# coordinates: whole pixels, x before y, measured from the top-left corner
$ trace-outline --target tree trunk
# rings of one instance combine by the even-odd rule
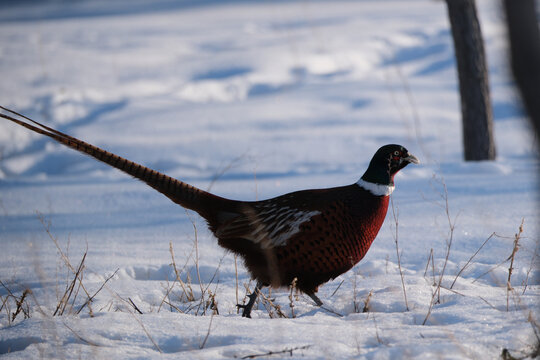
[[[496,155],[493,132],[493,121],[492,108],[489,93],[488,73],[482,36],[474,0],[446,0],[453,38],[458,72],[461,101],[461,106],[463,129],[464,156],[466,161],[489,160],[494,160]]]
[[[540,139],[540,103],[539,99],[540,89],[540,34],[534,0],[505,0],[504,3],[509,33],[510,51],[513,74],[521,92],[524,104],[537,135]]]
[[[520,90],[525,107],[528,113],[531,124],[535,129],[537,138],[536,142],[540,151],[540,103],[539,99],[540,89],[540,33],[534,0],[504,0],[510,47],[511,63],[514,76]],[[536,184],[540,187],[540,181]]]

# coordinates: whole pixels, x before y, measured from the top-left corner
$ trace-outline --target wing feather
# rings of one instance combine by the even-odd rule
[[[300,231],[301,225],[309,221],[314,217],[320,214],[320,211],[308,210],[275,204],[269,203],[260,205],[252,204],[245,206],[238,216],[229,221],[222,224],[216,229],[215,234],[219,239],[225,239],[242,238],[253,242],[257,244],[263,249],[285,246],[290,238]]]

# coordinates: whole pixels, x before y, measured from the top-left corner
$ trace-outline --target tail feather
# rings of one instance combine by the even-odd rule
[[[0,108],[24,119],[30,122],[30,123],[0,113],[0,117],[11,121],[35,132],[49,137],[66,146],[88,155],[111,166],[120,170],[144,182],[176,203],[184,207],[195,211],[212,223],[226,203],[231,201],[207,192],[159,172],[129,160],[90,144],[42,124],[16,112],[0,106]],[[207,206],[211,201],[215,206]]]

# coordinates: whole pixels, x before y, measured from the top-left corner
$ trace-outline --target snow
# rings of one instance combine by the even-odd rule
[[[422,164],[410,165],[396,176],[396,189],[392,195],[396,219],[389,210],[385,223],[366,257],[356,267],[318,289],[324,308],[318,308],[309,297],[283,289],[264,292],[288,318],[280,318],[276,309],[261,301],[249,320],[240,317],[235,306],[254,285],[241,262],[219,247],[202,220],[130,177],[7,121],[0,121],[0,353],[5,358],[177,358],[224,359],[266,354],[270,358],[402,359],[406,358],[493,359],[506,348],[517,358],[531,353],[536,340],[533,323],[538,331],[537,305],[540,292],[536,142],[525,122],[508,72],[504,27],[497,1],[482,0],[478,3],[489,62],[498,156],[496,162],[463,163],[460,116],[453,49],[444,3],[424,0],[302,1],[170,1],[84,1],[8,2],[0,3],[0,104],[69,134],[221,196],[246,200],[262,199],[301,189],[353,184],[362,175],[377,147],[389,143],[403,144]],[[81,277],[61,316],[52,316],[86,252]],[[511,278],[512,291],[506,291],[514,237],[524,220]],[[396,224],[406,301],[396,252]],[[23,310],[11,319],[26,288]],[[442,271],[440,296],[433,296]],[[87,294],[96,296],[85,306]]]

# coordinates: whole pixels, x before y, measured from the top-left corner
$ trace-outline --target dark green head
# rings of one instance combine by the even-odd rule
[[[407,149],[400,145],[394,144],[390,144],[382,147],[375,153],[370,163],[368,168],[361,179],[371,183],[385,185],[393,185],[394,175],[410,163],[419,164],[418,158],[409,153]]]

